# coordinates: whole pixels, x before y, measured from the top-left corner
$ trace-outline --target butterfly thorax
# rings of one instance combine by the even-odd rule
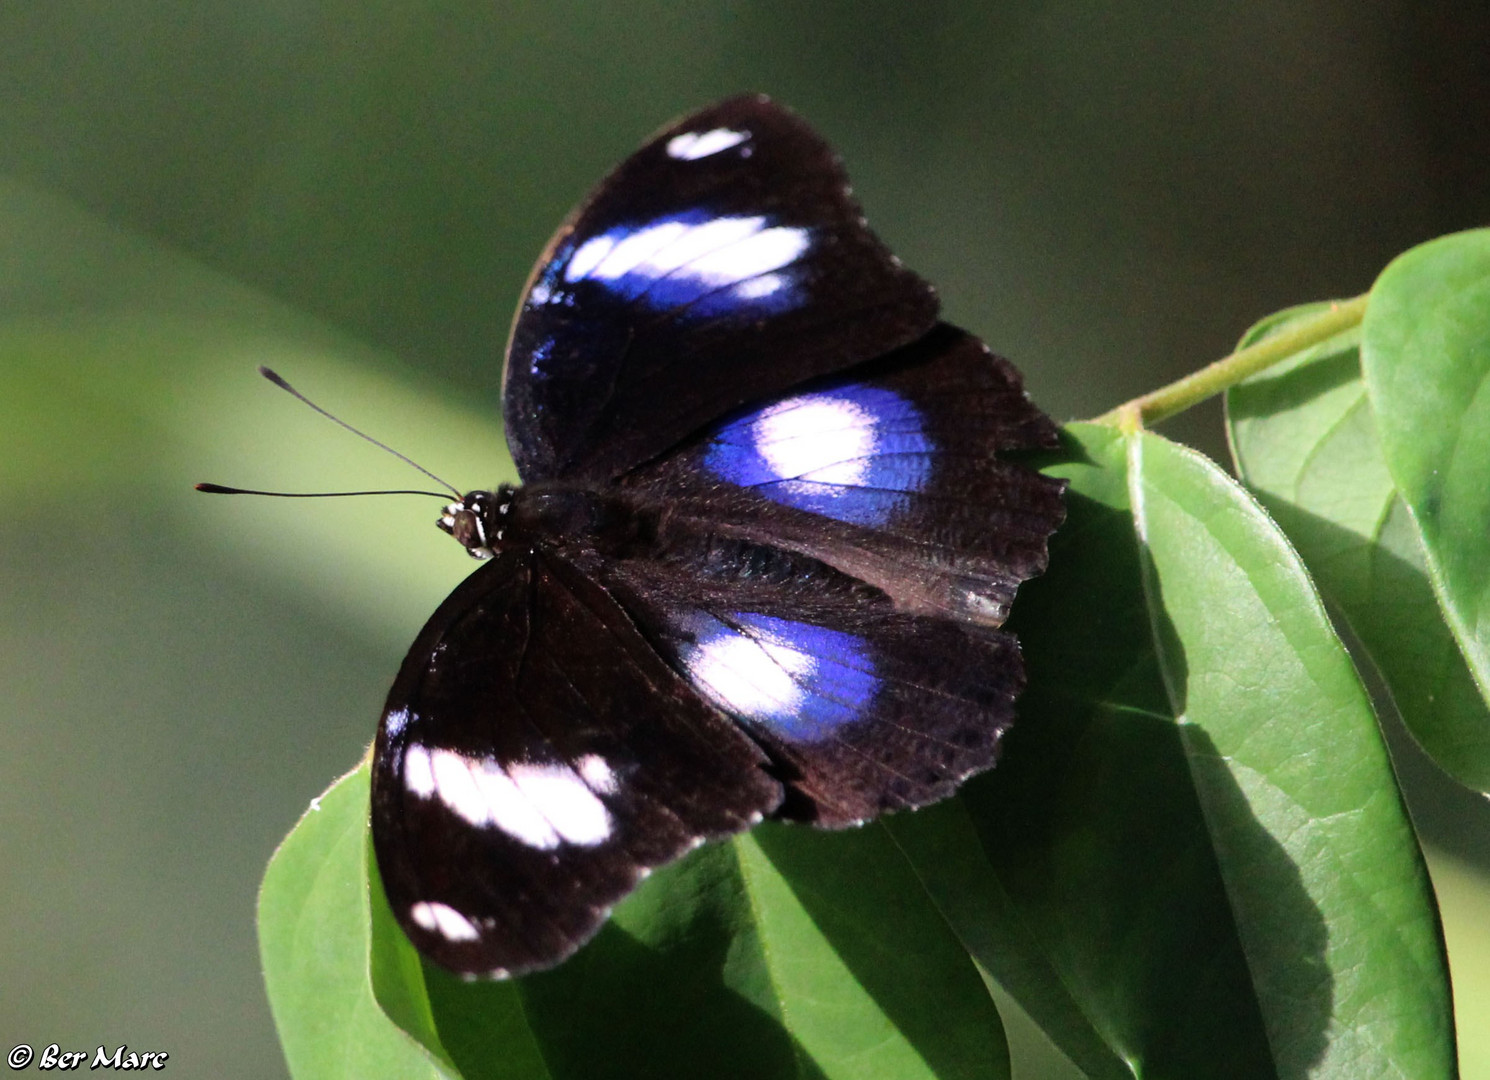
[[[735,535],[728,525],[670,512],[668,506],[619,487],[595,488],[571,483],[542,481],[525,486],[503,485],[493,491],[474,491],[446,507],[438,525],[460,542],[474,558],[485,560],[504,550],[541,547],[583,560],[588,556],[666,563],[699,583],[706,581],[784,581],[821,574],[828,568],[815,559]]]
[[[619,547],[639,528],[631,507],[594,489],[569,484],[541,482],[525,486],[502,484],[494,491],[471,491],[458,502],[448,504],[437,524],[464,546],[472,557],[485,560],[503,547],[548,544],[561,547],[613,550]]]

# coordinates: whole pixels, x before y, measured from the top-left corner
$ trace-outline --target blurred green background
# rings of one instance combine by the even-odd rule
[[[210,499],[189,490],[195,480],[302,489],[417,484],[399,463],[342,434],[254,376],[260,362],[463,488],[493,484],[508,468],[497,419],[500,354],[523,278],[555,225],[591,184],[663,121],[732,92],[761,89],[802,111],[843,153],[873,224],[907,261],[940,286],[947,315],[1020,362],[1035,397],[1057,417],[1088,417],[1218,355],[1257,317],[1295,302],[1362,292],[1390,257],[1421,240],[1490,219],[1490,10],[1483,4],[1282,2],[1229,5],[842,2],[433,4],[335,0],[6,1],[0,8],[0,754],[0,1042],[168,1050],[175,1075],[231,1078],[284,1075],[258,972],[252,912],[262,865],[312,797],[361,755],[405,647],[470,560],[432,528],[434,500],[283,501]],[[1398,740],[1399,764],[1434,865],[1458,984],[1465,1076],[1490,1077],[1490,811]],[[1200,410],[1164,430],[1222,455],[1218,409]]]

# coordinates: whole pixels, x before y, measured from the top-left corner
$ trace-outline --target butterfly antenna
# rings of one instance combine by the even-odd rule
[[[408,457],[356,428],[315,403],[293,387],[283,378],[267,366],[258,366],[259,374],[319,414],[335,423],[344,429],[392,455],[449,490],[457,500],[461,497],[460,492],[453,485],[434,474]],[[219,490],[217,485],[198,486],[198,490],[212,490],[217,493],[287,494],[250,492],[241,489]],[[378,492],[349,492],[345,493],[326,493],[331,496],[362,494],[374,494]],[[404,494],[409,492],[388,492],[392,494]],[[434,494],[427,492],[411,492],[420,494]]]
[[[194,485],[196,490],[208,493],[233,495],[244,494],[276,497],[303,498],[347,497],[373,495],[417,495],[434,497],[444,500],[450,497],[449,493],[435,492],[419,490],[380,490],[329,492],[286,492],[239,488],[204,482]]]

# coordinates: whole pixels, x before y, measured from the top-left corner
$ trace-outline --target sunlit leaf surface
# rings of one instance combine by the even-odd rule
[[[1226,404],[1236,470],[1297,548],[1322,592],[1347,621],[1380,671],[1409,730],[1440,766],[1470,786],[1490,791],[1490,716],[1435,599],[1417,529],[1388,471],[1377,434],[1375,417],[1360,374],[1359,331],[1352,331],[1323,344],[1231,390]],[[1240,343],[1245,346],[1319,310],[1313,306],[1283,312],[1257,325]]]
[[[1362,369],[1376,419],[1386,465],[1411,514],[1425,551],[1428,569],[1444,613],[1483,694],[1490,689],[1490,229],[1448,236],[1413,249],[1392,262],[1375,284],[1363,328]]]

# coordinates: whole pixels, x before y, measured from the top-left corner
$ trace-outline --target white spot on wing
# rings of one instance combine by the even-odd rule
[[[687,277],[700,279],[712,285],[724,285],[784,266],[801,248],[794,242],[802,230],[764,228],[764,218],[757,216],[745,218],[717,218],[688,228],[685,234],[655,254],[637,269],[650,277],[661,277],[687,266]]]
[[[751,434],[758,455],[782,478],[810,477],[813,481],[851,487],[862,482],[867,474],[876,441],[873,418],[852,400],[823,395],[799,398],[777,404],[763,411],[752,425]]]
[[[430,756],[436,794],[447,807],[473,825],[481,826],[490,822],[490,813],[486,796],[482,791],[471,769],[472,761],[463,755],[444,749],[436,749]]]
[[[767,273],[745,280],[735,287],[734,294],[739,298],[748,300],[761,298],[773,294],[786,285],[787,281],[782,275],[775,273]]]
[[[607,234],[588,239],[574,254],[565,269],[564,275],[567,280],[573,281],[585,278],[610,252],[615,245],[615,240]]]
[[[546,850],[557,848],[561,842],[560,834],[537,806],[519,788],[512,777],[491,760],[474,762],[471,770],[484,801],[485,819],[474,824],[490,824],[530,847]]]
[[[661,221],[633,230],[620,230],[590,239],[577,250],[564,271],[566,280],[590,279],[612,281],[634,276],[643,289],[647,283],[674,275],[710,288],[739,284],[783,268],[797,259],[810,244],[807,229],[785,226],[768,227],[763,216],[713,218],[697,223],[674,220]],[[757,297],[777,291],[785,282],[777,276],[748,294]]]
[[[576,772],[564,764],[518,764],[509,769],[513,783],[566,842],[581,846],[593,846],[603,842],[610,836],[612,825],[611,817],[604,804]]]
[[[597,793],[608,794],[616,789],[615,776],[599,755],[587,755],[579,760],[580,773],[564,764],[515,764],[504,770],[493,758],[474,758],[443,748],[432,750],[416,743],[405,750],[403,778],[406,789],[418,797],[437,797],[446,807],[476,828],[494,827],[530,847],[549,851],[564,843],[590,847],[608,840],[613,828],[613,819]]]
[[[669,221],[637,230],[624,236],[595,267],[590,276],[606,280],[614,280],[645,267],[646,276],[656,276],[650,270],[652,262],[661,250],[683,238],[692,228],[683,222]]]
[[[764,218],[722,217],[691,225],[675,222],[650,227],[642,230],[622,245],[653,236],[665,237],[666,242],[657,246],[643,258],[630,263],[618,260],[608,260],[597,268],[596,276],[611,279],[631,274],[651,278],[661,277],[717,250],[741,243],[760,233],[764,224]]]
[[[753,639],[737,633],[726,632],[701,641],[686,652],[684,660],[692,678],[728,711],[759,718],[782,717],[795,714],[806,697],[799,680],[809,677],[816,667],[816,659],[779,642]]]
[[[420,901],[411,906],[409,914],[412,921],[426,930],[437,933],[450,941],[457,942],[478,940],[480,933],[478,927],[468,918],[448,905],[438,902]]]
[[[586,784],[597,794],[612,794],[617,791],[618,785],[614,772],[600,755],[593,754],[582,756],[576,763],[577,771]]]
[[[688,273],[710,284],[721,285],[739,282],[785,267],[794,261],[807,247],[806,231],[799,228],[785,227],[757,228],[744,238],[714,248],[688,261]],[[742,219],[759,223],[764,219]]]
[[[411,744],[404,752],[403,781],[406,789],[417,797],[426,798],[432,795],[436,789],[436,783],[429,751],[421,744]]]
[[[723,128],[717,128],[704,132],[689,132],[678,135],[669,140],[666,149],[669,156],[681,160],[695,160],[715,154],[738,145],[749,137],[749,133]]]

